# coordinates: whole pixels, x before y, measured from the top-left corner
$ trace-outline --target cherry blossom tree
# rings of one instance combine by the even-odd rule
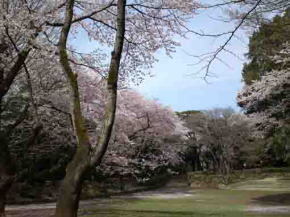
[[[289,43],[285,43],[287,44],[281,45],[283,50],[274,52],[275,56],[269,56],[270,61],[273,61],[274,67],[268,71],[258,80],[249,85],[245,85],[238,95],[237,99],[239,106],[243,108],[245,112],[253,122],[255,129],[254,134],[263,141],[263,146],[264,154],[262,159],[264,164],[268,165],[285,166],[289,165],[289,96],[289,83],[290,79],[289,66]]]
[[[174,47],[178,45],[174,37],[176,35],[183,36],[187,33],[186,22],[193,18],[195,9],[199,6],[195,1],[161,1],[149,2],[137,1],[123,2],[126,12],[117,9],[121,1],[91,1],[87,2],[79,1],[60,1],[39,1],[35,0],[17,1],[11,1],[5,0],[1,6],[1,56],[1,99],[5,96],[16,77],[23,73],[27,75],[27,81],[31,80],[30,74],[36,78],[36,74],[30,72],[40,70],[40,65],[51,71],[59,72],[56,62],[56,57],[60,57],[64,73],[69,78],[71,90],[74,90],[74,109],[73,121],[78,143],[89,143],[83,125],[82,115],[79,97],[75,68],[71,69],[70,65],[88,67],[107,79],[109,83],[106,87],[109,93],[105,96],[111,99],[112,109],[105,109],[107,115],[102,114],[111,123],[98,128],[104,133],[103,142],[101,138],[97,139],[98,143],[103,143],[105,147],[109,140],[114,119],[117,77],[123,82],[131,81],[139,83],[155,62],[154,52],[162,48],[166,50],[167,54],[174,52]],[[86,54],[78,52],[71,43],[67,47],[67,38],[69,33],[76,36],[81,29],[87,32],[88,38],[99,43],[101,49],[97,48],[95,52]],[[69,194],[74,195],[70,205],[66,204],[67,200],[59,210],[66,207],[70,210],[74,210],[65,215],[76,215],[79,188],[82,172],[76,181],[73,191],[69,190]],[[35,91],[33,85],[28,85],[31,87],[29,92],[31,104],[35,107],[35,115],[38,102],[33,96]],[[95,154],[92,161],[98,162],[102,157],[105,148],[96,148],[101,155]],[[126,23],[117,22],[117,17],[126,14]],[[112,57],[103,52],[115,47]],[[8,150],[6,145],[0,150]],[[3,164],[9,165],[5,159]],[[44,80],[39,75],[39,81]],[[6,171],[5,165],[1,171]],[[60,195],[70,197],[65,193]],[[81,152],[86,150],[80,147]],[[38,123],[37,114],[35,122]],[[115,76],[117,71],[120,76]],[[47,91],[49,86],[47,82]]]
[[[171,109],[163,106],[154,100],[148,100],[133,90],[127,89],[118,91],[118,98],[116,118],[108,151],[103,163],[98,169],[107,176],[112,176],[116,175],[119,177],[126,175],[136,178],[139,181],[145,181],[150,179],[152,174],[155,174],[162,169],[181,163],[180,153],[184,150],[183,137],[187,131],[180,120]],[[105,109],[106,99],[106,81],[99,76],[82,68],[78,68],[78,79],[80,87],[81,102],[91,142],[97,142],[96,131],[98,134],[101,130],[98,126],[105,118],[103,114]],[[173,143],[170,141],[172,137],[176,138]],[[58,100],[61,101],[66,101],[65,97]],[[59,128],[55,130],[61,131]]]
[[[289,68],[289,44],[285,44],[283,49],[272,58],[277,65],[277,69],[269,72],[259,80],[254,82],[250,85],[245,85],[243,89],[239,93],[237,97],[238,103],[253,120],[255,123],[258,130],[257,133],[261,136],[269,134],[273,129],[283,126],[289,122],[289,81],[290,77]]]
[[[135,177],[138,181],[147,180],[159,171],[181,163],[182,159],[180,154],[184,151],[184,137],[187,131],[182,122],[171,109],[163,106],[154,100],[150,100],[146,99],[136,92],[131,90],[120,91],[117,115],[111,142],[106,156],[104,162],[105,173],[111,174],[128,175]]]
[[[58,201],[55,216],[60,217],[77,215],[80,191],[84,173],[91,167],[99,165],[107,149],[112,132],[115,118],[117,95],[117,87],[119,75],[124,78],[128,77],[140,79],[142,76],[140,69],[145,66],[150,67],[154,61],[153,53],[160,48],[165,48],[169,55],[177,44],[171,37],[178,32],[180,35],[187,30],[182,31],[183,26],[179,23],[184,23],[192,14],[197,5],[194,1],[171,1],[167,3],[161,2],[145,4],[145,2],[133,1],[126,4],[126,1],[122,0],[107,2],[104,7],[103,2],[94,2],[93,6],[97,5],[100,9],[87,15],[80,14],[79,17],[74,17],[74,7],[75,1],[71,0],[66,2],[65,18],[63,23],[50,23],[51,26],[62,26],[59,42],[59,46],[60,62],[68,80],[71,92],[71,97],[72,115],[74,130],[77,140],[77,150],[75,156],[68,166],[64,180],[61,189],[60,197]],[[88,18],[92,20],[93,24],[91,22],[81,23],[81,26],[90,32],[90,37],[107,45],[113,49],[107,74],[107,95],[104,118],[100,132],[95,145],[91,144],[87,130],[84,121],[77,78],[77,73],[75,73],[70,65],[67,46],[68,36],[72,26],[76,22],[87,19]],[[80,4],[80,9],[91,10],[93,4]],[[99,25],[104,25],[104,28],[93,28],[93,32],[91,28]],[[115,33],[115,40],[110,37],[112,33]],[[126,51],[122,56],[123,50]]]
[[[180,156],[184,149],[184,136],[187,131],[180,120],[170,108],[163,106],[155,100],[148,100],[133,90],[127,89],[120,89],[118,93],[117,113],[111,141],[104,161],[98,170],[108,177],[115,176],[129,176],[140,181],[150,180],[153,175],[163,172],[168,168],[182,163]],[[26,168],[29,162],[34,161],[41,158],[45,159],[47,155],[54,156],[58,155],[56,150],[68,149],[74,151],[75,140],[71,128],[71,123],[68,102],[69,100],[64,78],[55,77],[54,71],[40,76],[44,80],[39,83],[38,73],[32,71],[31,76],[34,90],[39,94],[34,100],[38,107],[38,117],[41,123],[45,123],[40,134],[40,138],[37,143],[31,147],[25,156]],[[104,119],[105,100],[106,98],[106,83],[104,79],[90,70],[78,67],[78,79],[80,87],[81,101],[86,124],[92,143],[96,142],[96,132],[99,133],[100,129],[99,125]],[[28,133],[23,133],[25,129],[30,129],[33,125],[31,121],[34,112],[29,111],[27,119],[18,127],[20,130],[13,134],[13,144],[12,154],[17,153],[25,147],[22,140]],[[63,160],[72,156],[63,153],[63,157],[50,169],[62,174]],[[25,174],[30,176],[32,180],[35,174],[29,174],[25,172],[21,172],[22,176]],[[34,171],[35,166],[31,165],[31,171]],[[49,91],[51,85],[56,85]],[[16,158],[20,160],[22,158],[17,155]]]
[[[251,123],[245,115],[235,113],[234,109],[226,108],[228,109],[217,108],[207,111],[189,114],[185,119],[186,125],[189,129],[190,136],[193,137],[188,141],[192,144],[189,144],[194,151],[192,156],[186,156],[189,158],[199,158],[194,162],[200,164],[193,167],[206,170],[212,170],[223,175],[225,182],[228,182],[228,175],[231,173],[232,169],[237,167],[237,164],[241,164],[241,162],[236,162],[241,156],[241,154],[249,144],[249,140],[251,137]]]
[[[58,8],[48,3],[49,1],[28,0],[26,1],[14,1],[2,0],[0,6],[1,19],[0,20],[0,108],[0,139],[1,137],[0,150],[1,155],[0,162],[0,216],[4,216],[5,200],[6,194],[16,177],[14,165],[9,147],[13,133],[25,119],[28,110],[34,110],[34,115],[33,126],[28,137],[27,145],[33,144],[43,126],[37,121],[36,108],[33,100],[34,96],[30,80],[30,66],[34,66],[39,71],[40,65],[46,62],[42,59],[47,59],[46,65],[54,54],[54,48],[52,48],[45,38],[46,34],[51,31],[51,27],[48,27],[44,21],[50,16],[57,17],[56,12]],[[24,76],[26,85],[20,85],[16,81],[20,76]],[[17,108],[10,103],[15,101],[17,97]],[[36,61],[35,57],[42,61]],[[49,64],[51,67],[55,64]]]

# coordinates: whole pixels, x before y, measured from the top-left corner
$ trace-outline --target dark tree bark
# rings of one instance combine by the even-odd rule
[[[0,190],[0,217],[5,216],[5,204],[6,196],[14,180],[15,173],[9,150],[8,143],[7,139],[10,132],[5,132],[8,131],[12,131],[14,127],[12,124],[11,129],[1,129],[6,131],[0,132]],[[11,68],[4,77],[4,70],[0,68],[0,115],[1,115],[3,98],[9,90],[17,75],[18,75],[28,56],[31,49],[24,49],[18,53],[16,60],[14,64]],[[15,123],[15,127],[17,126],[18,120]],[[0,123],[1,124],[1,119]]]
[[[2,171],[1,175],[0,186],[0,217],[4,217],[5,216],[5,212],[6,198],[8,192],[13,182],[14,178],[15,177],[10,174],[4,174]],[[0,166],[1,168],[1,164]]]
[[[14,170],[9,151],[8,146],[6,140],[3,136],[0,136],[0,217],[6,216],[5,215],[5,210],[6,196],[14,180]]]
[[[30,49],[24,49],[18,53],[16,62],[14,64],[10,70],[5,77],[5,79],[1,76],[2,77],[0,81],[0,100],[2,103],[2,98],[5,96],[9,89],[19,72],[23,66],[30,52]]]
[[[77,75],[70,66],[67,51],[67,41],[72,22],[74,4],[75,0],[68,0],[66,4],[66,9],[65,20],[62,29],[59,44],[60,62],[63,70],[67,77],[71,92],[71,113],[75,135],[77,139],[77,150],[72,160],[69,164],[66,171],[66,175],[62,183],[60,191],[60,195],[57,202],[55,217],[76,217],[78,209],[83,177],[86,171],[91,167],[100,164],[105,153],[110,139],[115,118],[117,95],[117,89],[119,69],[122,54],[125,30],[125,12],[126,0],[118,0],[117,30],[115,40],[114,49],[112,54],[107,83],[108,96],[105,111],[105,117],[100,135],[99,135],[97,143],[95,147],[91,146],[87,130],[85,126],[80,104],[80,97],[78,88]]]

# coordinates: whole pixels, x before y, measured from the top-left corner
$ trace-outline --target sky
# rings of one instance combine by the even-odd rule
[[[215,50],[224,43],[228,36],[220,37],[222,38],[200,37],[193,35],[188,35],[187,39],[181,38],[175,38],[181,44],[171,58],[162,51],[157,52],[155,56],[159,61],[153,66],[152,71],[153,77],[145,77],[144,81],[138,86],[132,87],[148,98],[157,100],[166,106],[170,106],[174,111],[197,110],[205,110],[220,107],[231,107],[238,111],[239,109],[236,103],[236,97],[237,93],[242,87],[242,81],[241,74],[243,63],[245,62],[244,55],[247,51],[248,35],[240,31],[237,35],[238,37],[233,39],[227,49],[234,53],[237,57],[222,52],[219,57],[224,63],[217,60],[212,64],[211,69],[212,76],[207,78],[207,83],[203,78],[205,71],[199,71],[205,63],[195,64],[199,60],[192,55],[201,55]],[[236,23],[219,21],[222,12],[218,10],[200,12],[190,24],[190,28],[200,32],[211,33],[217,33],[230,31],[235,27]],[[87,52],[97,45],[89,43],[80,37],[75,39],[77,45],[83,52]]]
[[[224,53],[219,56],[226,64],[217,61],[212,65],[211,70],[212,76],[207,78],[207,83],[203,78],[205,71],[199,71],[205,63],[201,64],[196,64],[198,60],[191,55],[200,55],[212,51],[221,46],[228,36],[219,39],[193,36],[188,36],[188,39],[180,39],[181,45],[171,57],[166,56],[163,52],[157,53],[156,57],[160,60],[155,64],[153,70],[154,77],[150,78],[146,78],[142,84],[135,88],[141,93],[147,97],[156,99],[163,104],[170,106],[176,111],[195,110],[205,110],[217,107],[231,107],[238,111],[239,109],[236,103],[236,97],[237,93],[242,87],[241,71],[245,60],[244,55],[247,51],[248,36],[241,31],[236,35],[240,37],[232,41],[228,48],[235,53],[238,57]],[[208,33],[226,32],[234,28],[235,23],[226,23],[214,20],[213,17],[217,17],[221,14],[217,11],[213,11],[214,14],[204,13],[197,15],[195,20],[190,24],[191,28],[197,31],[202,31]]]

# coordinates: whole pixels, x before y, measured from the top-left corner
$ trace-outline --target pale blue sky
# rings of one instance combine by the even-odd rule
[[[199,77],[204,75],[204,71],[200,72],[199,76],[195,75],[203,65],[193,65],[198,61],[187,53],[198,55],[212,51],[222,44],[228,36],[218,39],[192,36],[187,39],[181,39],[181,45],[171,59],[161,52],[156,55],[159,61],[153,68],[154,78],[145,78],[147,79],[136,89],[147,97],[158,99],[162,103],[171,106],[175,111],[192,110],[203,110],[215,107],[231,107],[238,109],[235,99],[238,91],[242,87],[241,76],[241,72],[243,61],[231,55],[223,53],[219,56],[228,64],[228,66],[217,61],[213,64],[211,70],[217,77],[208,78],[209,84]],[[197,31],[199,30],[210,33],[225,32],[233,29],[235,23],[225,23],[211,19],[211,17],[218,17],[219,12],[214,10],[197,15],[196,19],[191,23],[191,27]],[[247,51],[247,46],[248,36],[239,31],[239,39],[235,38],[227,48],[234,52],[242,58]]]
[[[227,66],[217,61],[213,64],[211,70],[216,76],[208,78],[209,84],[199,77],[203,75],[204,71],[198,75],[194,75],[199,71],[202,65],[193,65],[198,60],[188,54],[198,55],[212,51],[221,45],[225,41],[228,36],[219,39],[199,37],[190,34],[187,39],[179,39],[181,46],[177,48],[177,52],[173,54],[171,58],[167,56],[161,51],[155,54],[159,61],[154,66],[152,70],[154,77],[147,77],[142,84],[135,88],[142,94],[149,98],[153,98],[165,105],[172,107],[175,111],[194,110],[201,110],[210,109],[216,107],[231,107],[238,109],[235,99],[238,91],[242,87],[241,76],[241,72],[243,61],[231,55],[223,53],[219,56],[229,65]],[[226,23],[212,19],[212,17],[217,18],[221,12],[216,10],[204,12],[197,15],[190,25],[193,30],[209,33],[225,32],[234,29],[234,23]],[[243,58],[243,54],[247,52],[247,46],[248,36],[239,31],[239,38],[232,39],[229,49],[239,56]],[[81,48],[82,51],[88,51],[97,46],[79,38],[76,42],[78,48]]]

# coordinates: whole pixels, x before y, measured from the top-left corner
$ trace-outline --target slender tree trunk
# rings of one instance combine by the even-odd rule
[[[5,195],[1,195],[0,193],[0,217],[5,217],[5,198],[6,200]]]
[[[0,138],[0,143],[1,141],[0,148],[0,217],[6,216],[5,215],[5,206],[6,198],[8,191],[9,191],[14,180],[14,174],[13,165],[11,161],[10,155],[5,138]]]
[[[107,82],[107,88],[108,96],[105,111],[105,117],[100,135],[99,134],[97,145],[92,149],[86,127],[85,126],[80,104],[80,98],[77,79],[77,74],[73,72],[70,66],[66,47],[73,16],[74,0],[67,0],[66,5],[65,21],[61,33],[59,43],[60,62],[64,72],[67,76],[67,77],[71,91],[71,111],[75,135],[77,139],[77,151],[72,160],[69,164],[66,171],[66,175],[62,183],[56,208],[55,217],[76,217],[78,209],[83,177],[85,173],[90,167],[99,165],[106,151],[110,139],[115,118],[117,98],[117,90],[119,67],[123,48],[125,29],[125,10],[126,0],[118,0],[117,30],[115,40],[114,48],[111,59]]]
[[[5,212],[6,198],[7,194],[10,189],[11,186],[13,182],[13,177],[11,176],[4,176],[5,180],[0,180],[1,184],[0,182],[0,217],[4,217],[5,216]],[[3,179],[3,174],[0,174],[1,175],[1,179]]]
[[[92,165],[100,164],[103,157],[107,149],[110,140],[113,127],[115,119],[117,100],[118,78],[121,59],[122,55],[123,47],[125,36],[125,26],[126,4],[126,0],[117,0],[117,28],[114,45],[114,50],[112,51],[110,64],[107,82],[107,94],[108,92],[107,100],[105,108],[105,118],[100,135],[98,139],[98,143],[94,151],[92,161],[91,160]]]
[[[60,189],[60,193],[56,209],[55,217],[76,217],[79,205],[79,202],[81,191],[83,176],[89,167],[88,157],[89,155],[89,146],[85,145],[78,149],[73,159],[69,164],[66,171],[66,175],[63,181]]]
[[[55,216],[58,217],[76,217],[79,204],[79,196],[80,198],[82,180],[85,172],[89,166],[89,158],[90,144],[88,135],[87,130],[84,124],[84,120],[82,115],[80,101],[80,97],[78,88],[77,75],[73,72],[68,60],[68,56],[66,48],[67,44],[67,40],[71,25],[72,18],[73,16],[74,0],[68,0],[66,4],[66,8],[65,19],[63,27],[61,33],[59,42],[60,60],[61,65],[67,77],[69,84],[71,96],[71,113],[74,130],[77,141],[77,149],[75,154],[72,160],[67,167],[66,171],[66,175],[61,185],[59,197],[57,202]]]
[[[8,129],[8,132],[0,132],[0,217],[5,216],[5,206],[6,196],[12,185],[14,181],[15,177],[15,166],[11,158],[7,140],[8,136],[9,138],[10,129]],[[1,124],[2,102],[3,99],[10,89],[11,86],[20,72],[23,67],[32,49],[30,47],[30,42],[28,45],[18,52],[17,56],[14,63],[11,67],[6,73],[6,76],[4,76],[4,70],[0,67],[0,124]],[[40,29],[36,30],[31,39],[32,42],[38,36]],[[12,131],[18,124],[22,122],[22,118],[21,118],[15,122],[15,126],[11,127]],[[39,129],[33,138],[37,138],[40,129]],[[1,131],[6,130],[1,125]],[[8,46],[5,48],[3,49],[8,49]],[[31,144],[32,142],[35,140],[31,140]]]
[[[6,189],[2,187],[4,186],[0,186],[0,217],[6,216],[5,215],[5,210],[6,194],[8,192],[5,192]],[[2,177],[2,174],[1,175]]]

